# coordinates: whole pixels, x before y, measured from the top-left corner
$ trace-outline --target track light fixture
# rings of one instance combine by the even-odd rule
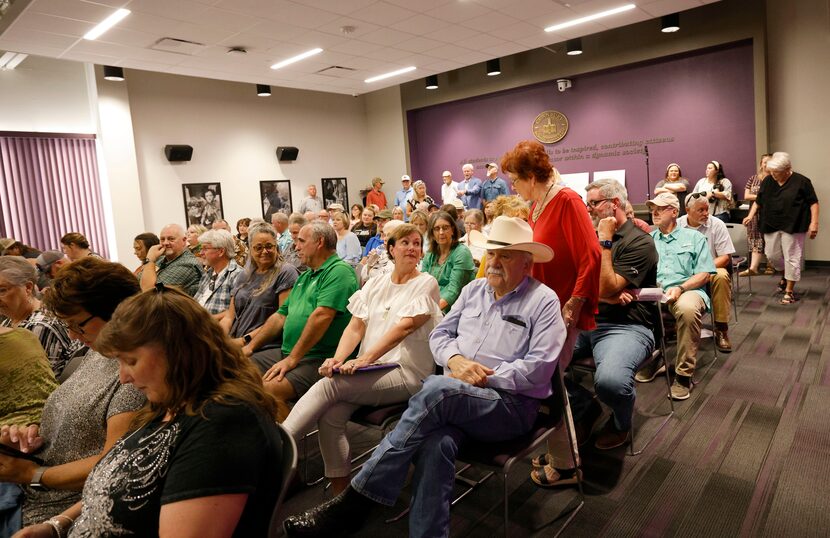
[[[486,62],[486,71],[488,76],[495,76],[501,74],[500,65],[500,59],[496,58],[497,59],[491,59]]]
[[[425,82],[425,89],[430,90],[438,89],[438,79],[437,75],[431,75],[426,77]]]
[[[270,85],[258,84],[256,86],[258,96],[263,97],[270,96],[271,94],[271,90]]]
[[[581,38],[572,39],[567,41],[566,46],[567,55],[576,56],[574,55],[579,55],[583,53],[582,43],[581,42]]]
[[[123,68],[115,66],[103,66],[104,78],[110,81],[124,81],[125,79],[123,71]]]
[[[661,22],[661,31],[664,33],[671,33],[676,32],[680,29],[679,22],[679,13],[673,13],[675,14],[666,15],[662,17]]]

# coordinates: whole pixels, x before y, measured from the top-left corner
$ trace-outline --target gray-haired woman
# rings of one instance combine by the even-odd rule
[[[206,268],[205,272],[200,282],[199,287],[194,299],[211,313],[221,319],[223,313],[228,310],[231,298],[231,293],[242,272],[234,259],[235,251],[235,241],[231,233],[225,230],[209,230],[198,236],[201,247],[200,255]]]
[[[0,260],[0,315],[4,316],[0,322],[1,327],[29,329],[37,337],[46,353],[55,376],[59,377],[72,354],[83,346],[80,342],[70,338],[65,324],[42,309],[41,302],[35,295],[37,276],[35,268],[22,257],[14,256],[2,256]]]
[[[762,182],[755,203],[743,223],[746,226],[756,214],[760,214],[759,225],[764,237],[766,257],[776,270],[780,270],[783,261],[784,276],[778,284],[778,291],[784,293],[780,304],[791,304],[797,301],[794,291],[795,283],[800,280],[804,241],[806,235],[813,239],[817,236],[819,217],[819,202],[811,182],[807,177],[793,171],[789,153],[776,151],[767,162],[766,167],[770,174]]]
[[[295,266],[284,262],[277,246],[278,237],[273,227],[265,223],[258,223],[251,226],[248,231],[250,244],[248,261],[244,271],[231,292],[230,304],[227,312],[220,322],[222,329],[241,346],[249,342],[271,314],[275,312],[288,296],[299,274]],[[261,350],[281,347],[281,341],[277,340],[266,345]],[[262,364],[256,363],[263,374],[273,364]]]

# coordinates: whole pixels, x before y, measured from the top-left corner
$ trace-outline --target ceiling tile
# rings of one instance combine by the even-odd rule
[[[405,8],[384,2],[376,2],[376,3],[351,13],[350,17],[383,26],[388,26],[412,17],[417,13]]]
[[[348,15],[356,11],[376,3],[379,0],[339,0],[335,1],[329,0],[292,0],[296,3],[344,15]]]
[[[248,15],[227,10],[218,9],[210,7],[193,16],[189,21],[195,24],[200,25],[216,27],[237,32],[240,32],[261,22],[261,19]]]
[[[39,31],[72,36],[81,37],[95,26],[93,22],[84,21],[62,17],[49,15],[37,12],[33,12],[24,17],[20,17],[11,28],[21,28],[29,30]]]
[[[392,28],[413,34],[425,34],[451,27],[451,23],[441,20],[437,18],[419,14],[391,25]]]
[[[415,35],[388,28],[382,28],[361,37],[361,40],[367,42],[379,45],[394,45],[412,38]]]
[[[56,34],[21,28],[15,26],[4,32],[1,38],[3,42],[10,42],[27,43],[27,48],[31,45],[41,45],[45,47],[60,49],[61,52],[74,44],[79,39],[75,37]]]
[[[39,13],[45,13],[56,16],[91,22],[97,24],[113,13],[115,9],[108,6],[87,2],[80,0],[38,0],[30,5],[27,11]]]
[[[425,34],[424,37],[425,37],[446,43],[455,43],[461,40],[476,36],[480,32],[463,26],[447,26],[447,27]]]
[[[429,39],[420,37],[416,37],[396,44],[396,47],[405,50],[412,52],[423,52],[442,46],[444,43]]]
[[[456,23],[490,13],[490,9],[472,2],[453,2],[441,6],[426,12],[427,15],[452,23]]]
[[[151,14],[166,18],[184,21],[190,21],[197,16],[209,8],[204,4],[187,0],[177,0],[173,1],[165,0],[133,0],[128,4],[128,8],[133,12],[139,12]]]
[[[381,28],[380,26],[348,17],[342,17],[336,20],[318,27],[318,31],[346,37],[350,39],[358,38],[366,34]],[[340,29],[347,26],[353,27],[352,33],[344,34]]]
[[[383,47],[366,54],[365,57],[380,60],[399,63],[404,58],[409,58],[413,55],[411,52],[393,48],[391,47]]]
[[[463,25],[474,30],[485,33],[497,34],[500,28],[517,23],[520,20],[500,13],[498,14],[488,13],[462,22]]]

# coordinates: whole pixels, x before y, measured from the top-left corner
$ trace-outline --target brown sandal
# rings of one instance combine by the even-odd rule
[[[531,470],[531,478],[534,483],[541,487],[548,488],[565,486],[577,484],[582,475],[581,470],[575,469],[557,469],[547,465],[544,467]]]
[[[789,292],[785,292],[784,295],[780,301],[780,304],[785,305],[793,304],[794,303],[798,301],[794,294]]]

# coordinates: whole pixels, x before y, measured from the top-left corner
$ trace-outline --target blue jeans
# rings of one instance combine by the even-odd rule
[[[351,481],[352,487],[365,496],[384,505],[393,505],[404,485],[410,463],[415,462],[409,528],[409,537],[443,537],[449,534],[450,505],[455,478],[455,459],[461,442],[468,440],[494,442],[512,439],[528,432],[534,423],[540,404],[539,400],[486,388],[480,388],[453,378],[433,375],[427,378],[422,389],[409,400],[409,405],[396,427],[385,437],[361,470]]]
[[[630,430],[635,400],[635,384],[634,377],[639,367],[652,351],[655,345],[653,331],[640,325],[599,323],[595,330],[580,333],[574,348],[573,360],[592,356],[596,365],[596,371],[594,375],[594,387],[598,398],[612,409],[616,428],[621,431]],[[575,420],[579,419],[581,410],[587,409],[593,394],[577,383],[568,383],[569,398],[575,411]]]
[[[0,482],[0,537],[9,537],[22,528],[22,491],[19,485],[14,483],[4,483]]]

